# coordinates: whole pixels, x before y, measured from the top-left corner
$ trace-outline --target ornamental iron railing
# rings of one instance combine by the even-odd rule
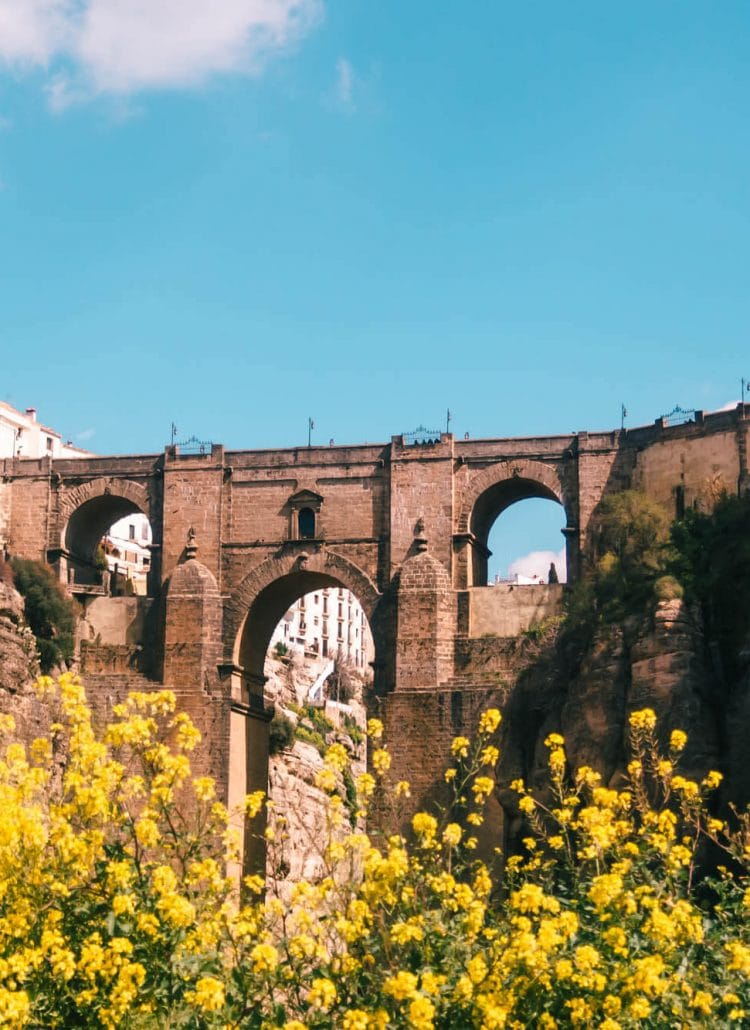
[[[440,430],[429,429],[420,424],[415,430],[408,432],[402,434],[404,444],[408,446],[419,445],[426,445],[440,442],[441,436]]]
[[[662,423],[667,426],[672,426],[695,421],[696,409],[684,409],[679,406],[675,406],[675,408],[670,412],[661,416]]]

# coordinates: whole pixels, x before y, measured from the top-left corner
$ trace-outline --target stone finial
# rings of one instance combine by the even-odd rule
[[[196,530],[191,526],[188,531],[185,552],[186,550],[186,560],[195,559],[198,551],[198,547],[196,541]]]
[[[422,553],[426,551],[428,547],[428,542],[425,533],[425,524],[423,516],[420,515],[415,524],[414,531],[415,545],[417,553]]]

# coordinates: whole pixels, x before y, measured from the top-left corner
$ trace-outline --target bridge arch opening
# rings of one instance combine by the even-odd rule
[[[153,533],[147,514],[130,498],[112,492],[89,498],[73,511],[65,528],[63,544],[64,565],[60,570],[73,592],[101,593],[110,596],[153,595],[152,549]]]
[[[474,539],[472,578],[474,586],[480,586],[510,580],[523,584],[549,582],[550,567],[553,562],[558,581],[565,582],[567,578],[566,543],[561,535],[567,524],[565,509],[555,491],[548,485],[529,478],[510,477],[492,485],[479,496],[473,508],[470,526]]]
[[[236,658],[251,693],[261,691],[266,678],[266,664],[270,652],[289,653],[324,664],[333,661],[349,665],[365,676],[377,650],[376,635],[371,623],[373,613],[369,606],[344,579],[325,572],[298,569],[288,573],[274,580],[258,593],[250,606],[238,640]]]
[[[273,817],[283,817],[291,837],[300,843],[291,851],[282,844],[274,844],[268,853],[260,840],[245,828],[243,868],[247,871],[262,871],[268,862],[284,877],[301,878],[320,862],[321,842],[311,825],[325,823],[324,814],[299,810],[281,793],[276,797],[278,769],[270,759],[275,750],[293,747],[297,739],[322,749],[322,740],[352,740],[352,759],[363,767],[367,757],[363,732],[365,720],[364,692],[371,682],[376,646],[371,622],[374,612],[373,599],[359,596],[344,576],[296,567],[265,585],[253,598],[236,641],[235,661],[242,686],[240,699],[254,719],[233,718],[230,733],[229,804],[249,792],[264,790],[274,800]],[[278,721],[269,725],[271,710]]]

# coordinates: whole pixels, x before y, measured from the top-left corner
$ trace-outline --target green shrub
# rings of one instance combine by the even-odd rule
[[[14,557],[11,561],[16,589],[25,599],[25,618],[36,639],[42,672],[47,673],[56,666],[67,665],[72,661],[74,653],[75,606],[64,592],[50,567],[34,560]]]
[[[669,575],[665,575],[656,580],[655,585],[655,592],[656,596],[659,601],[669,601],[683,598],[684,594],[684,589],[680,582],[673,576]]]
[[[295,727],[293,722],[282,712],[277,710],[272,718],[269,729],[269,753],[273,755],[277,754],[287,749],[292,745],[295,738]]]
[[[349,736],[355,746],[359,746],[364,741],[365,737],[364,732],[353,717],[349,715],[344,715],[343,724],[346,732]]]
[[[322,757],[325,753],[326,745],[324,738],[319,732],[303,724],[298,724],[294,731],[296,739],[314,745]]]

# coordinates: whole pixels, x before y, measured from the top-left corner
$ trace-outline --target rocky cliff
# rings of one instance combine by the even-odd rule
[[[292,883],[321,874],[325,866],[324,855],[331,830],[327,822],[328,806],[324,792],[316,785],[316,775],[322,769],[325,747],[337,741],[343,744],[351,757],[353,777],[365,769],[364,727],[366,716],[361,699],[361,683],[354,688],[354,695],[346,702],[327,701],[314,708],[308,705],[308,693],[324,662],[268,658],[265,665],[267,703],[273,703],[277,713],[294,725],[294,737],[287,746],[271,756],[269,764],[269,798],[272,806],[270,822],[275,834],[268,856],[269,871],[273,874],[276,888],[283,894]],[[340,779],[338,790],[343,802],[344,830],[350,827],[355,815],[348,803],[346,780]]]
[[[536,661],[523,670],[509,696],[503,729],[503,751],[497,781],[503,785],[520,776],[540,790],[547,781],[547,749],[543,743],[549,732],[563,733],[571,768],[588,765],[601,774],[604,784],[619,785],[628,761],[628,717],[631,712],[648,706],[656,712],[661,737],[665,744],[671,730],[679,727],[688,734],[688,744],[681,758],[680,771],[689,777],[701,777],[710,769],[719,769],[726,776],[718,802],[745,805],[750,801],[750,776],[747,767],[744,738],[750,716],[750,647],[745,657],[745,669],[738,682],[723,685],[705,640],[700,614],[680,600],[659,602],[654,614],[599,629],[584,653],[572,656],[564,632],[546,641]],[[511,815],[510,836],[517,829],[515,794],[501,789],[500,800]]]
[[[20,740],[29,741],[47,732],[50,720],[47,705],[39,700],[33,688],[33,683],[39,672],[35,639],[24,623],[24,602],[19,593],[4,579],[0,577],[0,712],[13,715],[16,723],[16,734]]]

